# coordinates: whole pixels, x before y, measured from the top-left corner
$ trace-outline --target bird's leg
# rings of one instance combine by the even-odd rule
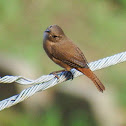
[[[59,79],[58,74],[57,76],[58,73],[66,71],[67,70],[58,70],[60,71],[56,71],[49,73],[55,75],[55,77]]]

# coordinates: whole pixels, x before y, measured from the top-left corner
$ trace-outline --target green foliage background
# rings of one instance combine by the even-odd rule
[[[82,49],[86,56],[89,62],[115,54],[126,50],[126,0],[80,0],[76,1],[68,0],[34,0],[0,0],[0,53],[3,53],[27,60],[36,65],[45,75],[59,68],[58,66],[54,65],[46,55],[42,47],[43,32],[49,25],[56,24],[60,25],[64,30],[67,35],[74,40],[77,45]],[[38,125],[51,126],[52,119],[55,126],[62,126],[62,118],[56,115],[60,115],[61,110],[59,106],[54,105],[53,107],[47,110],[45,116],[39,116],[39,120],[37,116],[32,120],[30,116],[22,113],[16,115],[15,112],[11,118],[12,113],[7,115],[8,121],[5,125],[6,109],[5,112],[5,116],[0,115],[1,119],[4,123],[3,125],[8,126],[16,126],[18,122],[18,124],[23,126],[28,125],[32,126],[37,124]],[[125,67],[126,63],[122,63],[112,67],[101,70],[103,75],[102,79],[104,83],[108,83],[106,85],[107,88],[112,87],[117,91],[117,101],[119,101],[121,107],[126,113],[126,90],[126,86]],[[81,109],[77,111],[72,113],[71,119],[69,119],[69,125],[74,126],[78,123],[78,126],[89,126],[93,125],[95,126],[95,122],[86,121],[86,117],[84,111],[83,113]],[[79,112],[80,118],[76,116]],[[85,117],[85,120],[81,118]],[[46,65],[48,61],[48,66]],[[16,119],[16,121],[11,121]]]

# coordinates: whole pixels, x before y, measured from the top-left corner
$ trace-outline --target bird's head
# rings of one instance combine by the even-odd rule
[[[65,36],[65,35],[62,29],[57,25],[52,25],[48,27],[44,32],[44,40],[48,40],[54,42],[58,42],[62,40]]]

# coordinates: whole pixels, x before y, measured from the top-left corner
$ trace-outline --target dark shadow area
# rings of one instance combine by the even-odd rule
[[[5,83],[0,83],[0,101],[8,98],[14,95],[18,94],[17,87],[16,88],[16,83],[12,83],[8,84],[7,83],[3,84]],[[6,71],[5,70],[0,68],[0,77],[3,77],[7,75],[14,75],[10,72]],[[15,105],[17,106],[11,107],[12,108],[21,109],[22,107],[21,103],[19,104]]]
[[[56,93],[56,99],[55,104],[59,106],[62,111],[61,110],[62,116],[62,120],[65,126],[69,126],[72,124],[70,124],[72,120],[75,121],[75,120],[79,120],[78,123],[82,123],[84,125],[86,121],[87,123],[87,125],[90,126],[97,126],[96,123],[95,119],[93,118],[94,116],[91,110],[91,108],[87,101],[82,99],[77,99],[79,98],[69,95],[60,93]]]
[[[96,120],[95,119],[92,111],[90,106],[86,100],[78,99],[77,97],[70,95],[69,95],[62,93],[56,92],[55,95],[55,99],[53,103],[45,109],[44,110],[40,110],[36,116],[35,117],[31,115],[30,117],[35,119],[35,118],[40,121],[44,125],[50,124],[58,126],[96,126],[98,125]]]

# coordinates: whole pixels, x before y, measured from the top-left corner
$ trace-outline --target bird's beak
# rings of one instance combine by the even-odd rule
[[[49,30],[48,28],[44,31],[50,33],[51,32],[50,29]]]

